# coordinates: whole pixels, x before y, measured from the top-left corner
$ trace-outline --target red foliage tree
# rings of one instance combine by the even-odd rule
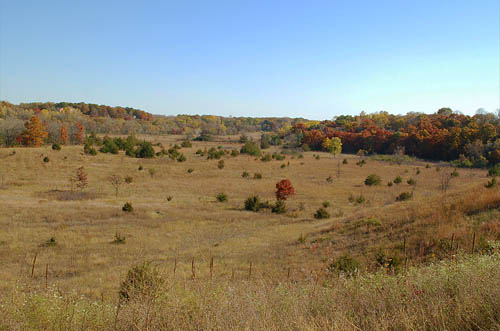
[[[276,198],[279,200],[285,200],[290,196],[295,194],[295,190],[291,183],[289,179],[284,179],[276,183]]]

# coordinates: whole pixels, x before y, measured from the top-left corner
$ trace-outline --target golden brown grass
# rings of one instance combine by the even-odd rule
[[[194,142],[192,148],[182,148],[188,161],[181,163],[164,158],[136,159],[123,155],[99,154],[95,156],[83,155],[81,146],[64,146],[60,152],[48,148],[16,148],[16,154],[11,156],[11,149],[0,150],[0,174],[3,184],[0,188],[0,257],[4,265],[0,270],[0,290],[9,290],[20,281],[44,289],[45,269],[48,264],[48,285],[66,294],[73,292],[94,299],[104,298],[105,303],[114,302],[119,284],[130,267],[145,260],[152,260],[169,276],[176,264],[176,277],[179,281],[191,278],[191,262],[195,259],[196,279],[204,285],[209,276],[209,262],[214,257],[214,280],[246,279],[252,262],[252,277],[262,277],[273,280],[288,279],[295,282],[310,282],[328,278],[327,266],[339,256],[347,252],[374,269],[373,255],[380,249],[403,253],[401,246],[404,240],[410,261],[431,261],[439,240],[454,235],[461,248],[469,247],[471,234],[496,216],[491,210],[499,206],[499,191],[485,189],[486,174],[484,170],[458,170],[460,176],[453,179],[446,194],[440,190],[440,175],[453,170],[443,164],[437,172],[435,163],[428,168],[420,161],[399,165],[368,159],[362,168],[355,164],[359,158],[351,155],[332,156],[325,153],[309,152],[302,158],[287,156],[285,161],[262,162],[246,155],[225,158],[224,170],[217,167],[217,161],[194,155],[197,149],[221,145],[225,148],[241,148],[234,136],[215,142]],[[266,211],[255,213],[243,210],[243,202],[248,196],[257,194],[264,200],[274,201],[275,182],[284,178],[289,178],[298,193],[287,201],[288,213],[279,215]],[[89,186],[83,193],[72,192],[69,179],[81,165],[88,171]],[[120,185],[117,198],[109,177],[114,174],[133,177],[133,183]],[[325,200],[330,202],[331,219],[317,220],[312,216]],[[405,181],[410,178],[417,180],[412,201],[394,202],[399,193],[414,190]],[[382,176],[382,186],[366,187],[363,182],[370,173]],[[183,140],[174,136],[145,138],[168,146]],[[255,305],[274,288],[254,284],[249,287],[259,293]],[[327,319],[317,323],[304,320],[308,328],[334,327],[336,322]],[[229,282],[213,293],[224,293],[229,306],[233,299]],[[367,199],[363,204],[348,203],[349,195],[362,195]],[[400,175],[404,183],[390,187],[384,184]],[[124,213],[121,209],[125,202],[133,203],[134,213]],[[228,195],[228,201],[220,204],[215,197],[220,191]],[[116,233],[125,238],[125,244],[112,244]],[[178,300],[197,300],[195,290]],[[346,165],[342,164],[337,178],[337,166],[345,158],[350,162]],[[52,236],[56,239],[56,245],[44,245]],[[262,180],[252,179],[254,173],[262,173]],[[250,173],[250,179],[240,177],[244,170]],[[31,272],[35,253],[37,258],[32,279]],[[250,328],[249,324],[238,324],[236,328]],[[43,156],[49,156],[50,162],[44,164]],[[381,225],[367,219],[377,218]],[[318,161],[312,154],[322,154]],[[326,180],[330,175],[333,179],[332,184]],[[214,323],[213,328],[225,328]],[[153,176],[147,169],[155,169]]]

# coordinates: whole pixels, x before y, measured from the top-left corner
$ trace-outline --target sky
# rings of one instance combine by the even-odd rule
[[[327,119],[340,115],[382,111],[399,114],[412,111],[430,113],[447,106],[467,114],[474,114],[479,107],[492,112],[500,107],[500,0],[338,1],[259,1],[218,0],[202,1],[94,1],[47,1],[0,0],[0,99],[15,103],[41,101],[83,102],[139,108],[156,114],[211,114],[227,116],[279,116]]]

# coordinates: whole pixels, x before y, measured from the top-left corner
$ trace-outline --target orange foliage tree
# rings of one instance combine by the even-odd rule
[[[77,123],[76,126],[77,131],[76,134],[76,141],[79,143],[83,143],[84,139],[84,127],[79,123]]]
[[[66,144],[68,139],[68,135],[67,130],[65,126],[62,126],[60,132],[60,140],[62,144]]]
[[[24,125],[26,129],[22,133],[19,138],[20,142],[24,145],[37,147],[43,144],[45,140],[48,136],[48,133],[45,127],[37,116],[32,116],[29,121],[26,121]]]

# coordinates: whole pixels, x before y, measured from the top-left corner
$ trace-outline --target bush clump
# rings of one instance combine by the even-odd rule
[[[247,141],[242,148],[241,147],[240,153],[255,156],[261,156],[262,154],[261,150],[257,144],[255,142],[251,141]]]
[[[216,195],[216,198],[218,202],[226,202],[227,200],[227,196],[226,194],[221,192]]]
[[[338,258],[334,263],[330,264],[329,269],[329,271],[333,272],[344,273],[350,276],[357,274],[360,268],[360,264],[357,260],[346,254]]]
[[[125,212],[131,212],[133,211],[133,207],[131,203],[129,202],[127,202],[123,205],[122,210]]]
[[[412,198],[413,194],[409,192],[403,192],[396,197],[396,201],[403,201],[410,200]]]
[[[275,204],[275,205],[272,206],[271,210],[273,213],[282,214],[286,212],[286,206],[284,201],[278,199]]]
[[[249,177],[249,173],[247,171],[243,171],[242,176],[244,178],[248,178]]]
[[[245,210],[251,211],[258,212],[262,206],[259,196],[251,196],[245,201],[244,206]]]
[[[395,184],[399,184],[402,183],[402,178],[401,176],[397,176],[393,181]]]
[[[44,157],[43,160],[44,163],[48,163],[50,160],[48,157]]]
[[[129,270],[125,279],[120,285],[119,294],[121,299],[128,301],[136,299],[152,297],[159,289],[163,287],[164,281],[161,277],[159,271],[149,262],[144,262],[143,264],[136,266]]]
[[[220,160],[218,163],[218,167],[219,169],[223,169],[225,167],[225,163],[224,160]]]
[[[330,217],[330,214],[323,208],[319,208],[314,215],[314,218],[319,219],[326,219]]]
[[[60,151],[61,150],[61,146],[57,143],[54,143],[52,146],[52,150]]]
[[[381,180],[380,176],[379,176],[375,174],[368,175],[364,182],[366,186],[376,186],[381,184]]]

